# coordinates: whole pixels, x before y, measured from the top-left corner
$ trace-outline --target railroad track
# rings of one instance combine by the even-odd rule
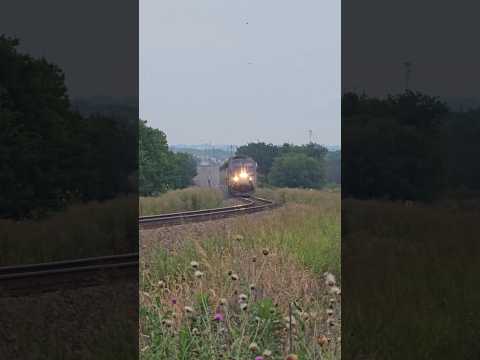
[[[19,296],[32,293],[54,291],[59,289],[76,288],[97,285],[103,282],[111,282],[112,280],[138,276],[139,253],[132,253],[128,254],[86,258],[80,259],[14,266],[8,266],[0,267],[0,296]],[[263,211],[277,206],[273,201],[256,197],[242,197],[242,204],[227,207],[139,217],[139,227],[159,227],[224,218]]]
[[[139,218],[139,224],[141,228],[154,228],[182,224],[192,222],[198,222],[236,216],[268,210],[277,206],[278,205],[269,200],[257,197],[240,197],[239,199],[243,201],[243,204],[226,207],[191,211],[164,214],[148,216],[143,216]]]
[[[14,266],[8,266],[0,267],[0,296],[17,296],[39,292],[45,292],[68,288],[76,288],[97,285],[104,282],[110,282],[116,279],[122,279],[138,276],[138,253],[131,253],[119,255],[85,258],[81,259]]]

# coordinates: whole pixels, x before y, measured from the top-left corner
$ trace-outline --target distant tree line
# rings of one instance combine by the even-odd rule
[[[332,161],[340,161],[340,156],[328,156],[328,150],[324,147],[320,145],[312,143],[300,146],[296,145],[286,144],[279,146],[262,142],[250,143],[237,149],[237,155],[251,156],[258,164],[258,170],[259,180],[265,184],[282,187],[321,188],[330,181],[340,183],[340,175],[339,171],[340,165],[329,164]],[[336,175],[332,174],[336,171]]]
[[[344,179],[342,190],[343,196],[361,198],[380,198],[392,200],[407,200],[432,201],[450,192],[459,190],[480,191],[480,164],[478,160],[480,155],[480,109],[457,112],[452,111],[446,104],[435,97],[412,91],[406,91],[401,94],[380,99],[352,93],[345,94],[342,99],[343,159],[342,164]]]
[[[1,35],[0,43],[0,217],[20,219],[40,217],[51,211],[60,210],[72,202],[109,199],[118,195],[136,191],[137,150],[136,146],[138,118],[93,113],[86,116],[72,108],[65,84],[65,76],[60,68],[44,59],[37,59],[17,51],[19,40]]]
[[[184,153],[175,153],[169,150],[165,133],[160,130],[147,126],[145,121],[139,120],[139,191],[140,195],[145,196],[157,194],[172,189],[184,188],[191,185],[194,177],[196,176],[196,161],[192,155]]]

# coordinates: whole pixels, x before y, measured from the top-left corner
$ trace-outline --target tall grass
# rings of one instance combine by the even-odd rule
[[[160,247],[146,250],[141,266],[141,359],[252,359],[271,350],[273,359],[283,359],[288,353],[294,353],[301,359],[331,359],[340,357],[340,299],[324,281],[323,272],[331,272],[340,277],[340,211],[338,194],[289,190],[279,190],[274,196],[285,194],[286,206],[271,213],[234,219],[228,225],[204,225],[215,227],[210,231],[206,228],[203,235],[186,234],[184,241],[170,248]],[[198,262],[198,268],[192,268],[192,261]]]
[[[9,220],[0,220],[0,265],[8,265],[51,261],[137,251],[138,247],[138,214],[136,197],[126,197],[103,202],[93,202],[85,204],[74,205],[68,208],[64,212],[55,214],[43,220],[17,222]]]
[[[479,211],[469,211],[420,205],[406,206],[400,203],[348,200],[343,202],[343,258],[345,294],[344,311],[345,336],[349,337],[348,358],[391,359],[479,359],[480,318],[479,314],[480,292],[474,290],[480,282],[479,264],[480,244],[478,236]]]
[[[141,216],[158,214],[171,212],[193,210],[213,208],[221,206],[223,201],[224,196],[222,191],[218,189],[208,188],[194,187],[180,190],[173,190],[159,196],[151,197],[141,197],[140,200],[139,207]]]

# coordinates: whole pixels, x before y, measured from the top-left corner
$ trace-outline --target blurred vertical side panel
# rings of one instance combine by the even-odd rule
[[[343,359],[480,359],[480,266],[480,74],[478,67],[480,56],[476,43],[479,30],[478,11],[472,2],[445,3],[432,1],[415,1],[387,2],[376,0],[357,1],[345,0],[342,4],[342,279],[343,286],[342,320],[342,355]]]
[[[137,191],[138,155],[138,1],[62,1],[58,0],[34,1],[17,0],[3,2],[0,14],[0,327],[0,359],[132,359],[138,357],[138,196]]]

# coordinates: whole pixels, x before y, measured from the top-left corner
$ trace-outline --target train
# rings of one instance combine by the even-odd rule
[[[246,156],[238,155],[230,158],[219,168],[220,176],[220,183],[225,192],[231,196],[250,196],[255,190],[257,179],[257,163],[251,158]]]

